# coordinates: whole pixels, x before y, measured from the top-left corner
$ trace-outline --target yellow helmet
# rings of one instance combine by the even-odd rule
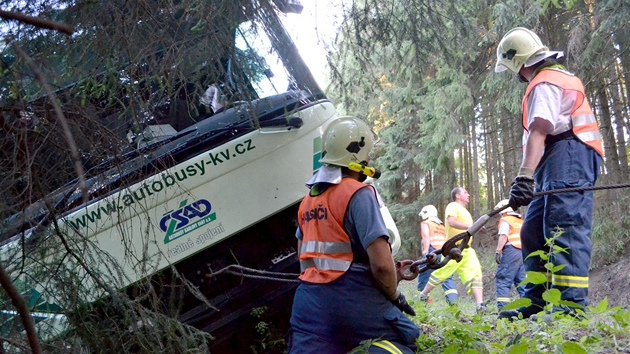
[[[428,205],[424,207],[423,207],[418,215],[422,217],[423,220],[429,219],[427,218],[431,217],[437,217],[438,215],[438,213],[436,207],[432,205]]]
[[[322,156],[318,162],[344,167],[348,167],[351,162],[367,165],[368,155],[377,139],[376,136],[365,122],[357,118],[351,117],[340,117],[329,124],[324,131],[322,138]]]
[[[494,210],[500,209],[509,204],[509,200],[507,199],[503,199],[505,200],[501,200],[494,208]],[[514,213],[514,210],[510,207],[508,207],[501,212],[502,213]]]
[[[506,33],[500,42],[497,48],[497,62],[495,66],[495,72],[499,73],[508,69],[513,72],[518,74],[524,64],[527,68],[535,63],[527,63],[528,59],[538,53],[546,51],[550,51],[548,47],[544,45],[538,35],[529,29],[521,27],[516,27]]]

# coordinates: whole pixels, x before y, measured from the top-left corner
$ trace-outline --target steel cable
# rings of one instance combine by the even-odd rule
[[[287,273],[267,271],[249,268],[236,264],[232,264],[215,272],[205,275],[208,277],[216,276],[222,273],[228,273],[242,276],[247,278],[260,279],[280,281],[289,282],[300,282],[297,278],[300,274],[291,273]],[[246,274],[242,272],[243,271],[261,274],[263,275]],[[285,279],[280,277],[295,277],[295,279]],[[233,268],[240,270],[240,272],[233,270]]]
[[[208,277],[216,276],[224,272],[248,278],[268,280],[288,282],[299,282],[299,279],[286,279],[281,277],[293,277],[297,278],[300,274],[290,273],[273,272],[249,268],[237,264],[233,264],[217,271],[206,275]],[[602,190],[624,188],[629,188],[630,184],[615,184],[617,185],[599,186],[576,187],[536,192],[534,195],[535,197],[548,195],[552,194],[578,192],[596,190]],[[504,209],[505,209],[510,205],[507,205],[502,208],[494,210],[487,214],[487,218],[491,217],[499,213]],[[261,274],[261,275],[250,274],[242,273],[244,271]],[[240,272],[233,270],[233,268],[239,269]]]
[[[552,194],[561,193],[582,192],[580,191],[600,190],[612,189],[623,188],[629,188],[630,184],[615,184],[617,185],[600,186],[596,186],[576,187],[552,190],[537,192],[533,196],[542,196]]]

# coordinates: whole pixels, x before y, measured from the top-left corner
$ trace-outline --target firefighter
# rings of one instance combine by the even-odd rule
[[[456,272],[457,272],[468,293],[472,293],[474,299],[476,304],[477,311],[485,311],[486,307],[483,302],[483,289],[481,265],[475,251],[471,246],[462,250],[462,258],[460,262],[451,259],[445,266],[433,272],[427,284],[421,292],[421,296],[428,296],[433,289],[444,282]],[[461,187],[457,187],[452,190],[451,195],[452,202],[447,205],[445,213],[447,240],[455,236],[464,231],[473,224],[472,216],[466,208],[469,202],[469,195],[465,188]]]
[[[438,212],[435,206],[431,205],[426,205],[421,209],[419,216],[423,219],[420,224],[422,245],[422,257],[426,256],[430,252],[434,252],[441,249],[446,239],[446,232],[443,223],[438,217]],[[452,276],[442,283],[445,297],[449,305],[455,304],[458,300],[458,293]],[[422,291],[426,285],[433,270],[430,269],[418,275],[418,283],[417,287],[419,291]],[[426,302],[429,301],[428,297],[421,295],[421,299]]]
[[[420,330],[404,313],[414,316],[415,312],[397,288],[398,278],[388,239],[389,234],[381,215],[375,189],[364,182],[366,175],[348,168],[353,162],[366,167],[369,161],[368,155],[375,142],[376,137],[366,123],[359,119],[350,117],[343,117],[335,120],[327,126],[322,137],[322,168],[306,183],[310,190],[299,207],[297,237],[301,269],[300,284],[296,290],[290,322],[292,331],[289,353],[347,353],[363,341],[373,339],[386,340],[404,345],[413,350]]]
[[[495,278],[497,307],[499,311],[511,301],[511,287],[513,283],[518,293],[522,297],[524,294],[524,286],[518,286],[525,278],[525,273],[521,249],[520,232],[522,224],[521,214],[514,212],[509,206],[501,212],[498,227],[498,235],[499,237],[495,254],[495,260],[498,265]],[[507,199],[498,203],[494,209],[499,209],[508,205]]]
[[[534,196],[534,192],[551,191],[558,189],[588,187],[595,185],[603,155],[603,149],[597,122],[587,98],[582,81],[564,67],[564,53],[560,51],[551,51],[542,42],[537,34],[526,28],[518,27],[507,32],[498,45],[495,72],[510,71],[518,75],[521,80],[528,83],[522,103],[522,124],[524,128],[524,152],[520,169],[511,186],[509,204],[513,210],[529,205],[521,231],[521,239],[525,270],[546,273],[545,262],[539,257],[528,257],[532,252],[541,251],[552,254],[549,260],[554,265],[565,267],[551,274],[551,287],[560,290],[562,300],[573,302],[582,308],[588,304],[588,284],[592,245],[590,238],[592,226],[593,191],[581,191]],[[545,303],[542,296],[547,284],[526,284],[524,296],[532,301],[532,305],[515,310],[500,312],[499,318],[527,318],[541,311]],[[545,240],[558,236],[555,240],[555,245],[567,251],[554,253]],[[569,312],[568,309],[557,308],[553,310]]]

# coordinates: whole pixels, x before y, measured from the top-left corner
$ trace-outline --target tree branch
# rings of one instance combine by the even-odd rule
[[[74,30],[71,26],[64,24],[37,17],[30,16],[19,13],[1,10],[0,11],[0,18],[7,20],[16,20],[26,24],[32,25],[36,27],[54,30],[68,35],[72,34]]]
[[[79,153],[77,145],[70,129],[70,127],[52,90],[46,81],[42,72],[34,62],[17,44],[13,43],[13,47],[17,55],[25,61],[33,72],[37,80],[40,83],[46,94],[49,98],[61,127],[70,150],[70,154],[73,160],[79,183],[79,187],[82,193],[84,203],[88,201],[87,187],[86,182],[85,175],[81,159]]]
[[[32,317],[24,299],[20,294],[14,285],[4,267],[0,263],[0,284],[7,294],[19,315],[25,328],[30,346],[33,353],[42,353],[41,346],[37,337],[34,325],[35,325]]]

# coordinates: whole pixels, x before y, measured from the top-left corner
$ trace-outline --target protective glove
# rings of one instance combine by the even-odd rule
[[[511,185],[509,201],[509,205],[512,209],[516,211],[520,206],[524,206],[528,205],[534,197],[534,180],[532,177],[519,175],[515,178]]]
[[[412,316],[416,316],[416,314],[413,308],[408,304],[406,299],[404,295],[400,292],[398,292],[398,295],[396,299],[389,300],[395,305],[393,306],[395,306],[403,312],[408,314]]]
[[[502,255],[501,251],[497,250],[495,253],[495,261],[498,265],[499,264],[501,263],[501,259]]]

